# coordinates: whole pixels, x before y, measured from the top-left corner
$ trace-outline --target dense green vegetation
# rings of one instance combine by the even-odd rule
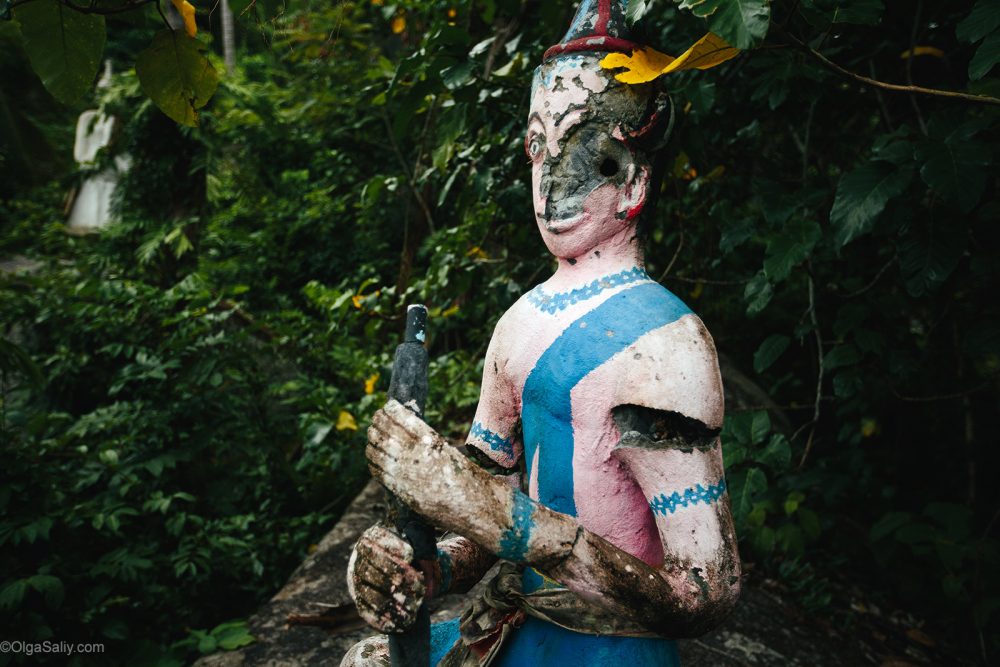
[[[107,16],[107,49],[119,73],[97,99],[62,107],[34,76],[17,24],[0,20],[0,258],[21,254],[42,262],[36,273],[0,276],[0,626],[6,639],[108,642],[107,664],[172,664],[246,640],[240,625],[216,626],[246,616],[276,589],[364,482],[363,429],[384,396],[404,304],[421,300],[431,307],[429,423],[458,439],[470,425],[486,343],[499,314],[552,267],[534,228],[522,143],[530,73],[570,20],[572,3],[505,0],[311,3],[252,5],[239,22],[239,59],[191,128],[179,126],[146,97],[131,66],[162,25],[152,6]],[[829,592],[849,580],[875,599],[911,609],[928,620],[923,631],[986,663],[1000,655],[996,470],[1000,360],[1000,205],[997,201],[998,106],[975,100],[881,89],[841,74],[819,54],[859,77],[1000,98],[1000,8],[988,0],[931,3],[831,0],[732,3],[648,0],[630,6],[651,46],[678,55],[710,28],[747,52],[715,69],[665,77],[684,118],[667,157],[658,214],[648,228],[648,270],[702,315],[726,358],[766,390],[782,410],[730,411],[725,432],[727,472],[744,558],[798,582],[803,603],[826,614],[837,611]],[[76,237],[64,233],[63,196],[82,176],[70,168],[71,132],[80,109],[97,103],[123,122],[105,161],[126,152],[134,161],[120,191],[119,221],[99,235]],[[207,57],[222,71],[205,15],[199,15]],[[835,613],[835,623],[864,622]]]

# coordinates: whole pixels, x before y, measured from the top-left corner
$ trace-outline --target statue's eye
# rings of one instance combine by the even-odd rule
[[[533,158],[537,157],[540,153],[542,148],[542,144],[538,137],[533,137],[528,141],[527,148],[527,152],[530,157]]]
[[[618,162],[612,158],[605,158],[600,165],[599,170],[602,175],[606,177],[611,177],[617,174],[619,167]]]

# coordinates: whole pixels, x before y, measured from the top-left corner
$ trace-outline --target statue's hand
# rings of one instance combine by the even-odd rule
[[[396,633],[404,631],[415,621],[417,612],[425,597],[426,589],[423,573],[411,564],[413,557],[413,549],[405,539],[385,525],[374,525],[362,534],[352,553],[348,567],[347,579],[349,593],[354,601],[360,616],[370,625],[381,632]]]

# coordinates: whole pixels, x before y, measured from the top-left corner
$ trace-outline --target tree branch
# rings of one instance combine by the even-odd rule
[[[818,366],[813,418],[808,424],[804,425],[793,435],[792,440],[808,425],[810,430],[804,450],[798,465],[799,471],[803,468],[811,451],[814,440],[817,425],[819,421],[822,397],[822,388],[824,376],[824,362],[823,343],[816,313],[815,290],[811,267],[809,266],[808,282],[809,314],[816,340],[817,350]]]
[[[141,7],[159,1],[157,0],[133,0],[125,4],[118,7],[104,8],[98,7],[92,3],[86,7],[75,4],[69,0],[59,0],[60,4],[76,12],[84,14],[111,15],[132,11]],[[18,0],[12,3],[11,7],[16,8],[22,5],[35,1],[36,0]]]
[[[850,71],[833,62],[817,51],[785,31],[785,36],[796,45],[826,67],[845,77],[878,89],[956,99],[971,102],[994,105],[1000,105],[1000,98],[993,97],[988,95],[978,95],[938,89],[926,88],[921,86],[893,84],[873,79]]]

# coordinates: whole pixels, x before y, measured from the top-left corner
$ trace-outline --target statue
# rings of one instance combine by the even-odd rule
[[[535,216],[543,241],[559,263],[553,276],[521,297],[499,320],[487,351],[480,400],[464,455],[398,402],[390,401],[374,418],[367,451],[372,474],[415,511],[452,535],[438,543],[438,563],[422,568],[411,564],[412,550],[398,534],[383,525],[370,528],[357,543],[348,571],[349,589],[364,620],[390,634],[407,627],[425,597],[471,588],[499,558],[500,572],[461,618],[432,626],[431,665],[678,665],[675,639],[700,635],[718,624],[734,606],[740,590],[740,567],[726,487],[719,434],[723,419],[723,393],[714,343],[701,321],[682,301],[646,275],[636,230],[652,198],[653,156],[671,127],[672,104],[653,84],[623,85],[598,65],[603,55],[640,48],[627,38],[622,0],[584,0],[564,40],[547,51],[533,81],[525,149],[531,163]],[[384,635],[361,642],[348,652],[341,665],[389,665]]]
[[[98,152],[111,144],[117,120],[97,108],[83,111],[78,119],[74,147],[74,159],[85,174],[79,190],[73,199],[67,223],[67,230],[74,234],[84,234],[100,230],[112,221],[112,201],[120,176],[130,169],[130,158],[125,155],[116,156],[113,166],[100,170],[94,168]],[[111,61],[106,59],[103,75],[96,85],[99,90],[110,86],[112,75]]]

